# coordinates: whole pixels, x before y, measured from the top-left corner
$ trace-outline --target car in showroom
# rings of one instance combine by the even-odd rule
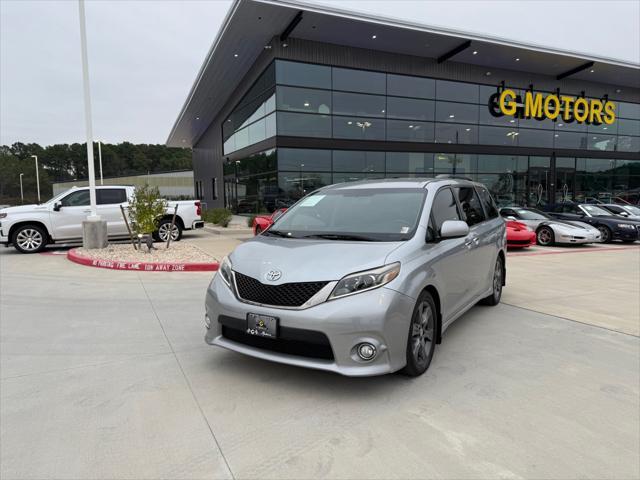
[[[507,249],[520,248],[526,248],[536,244],[536,232],[520,221],[508,220],[506,224]]]
[[[610,212],[611,214],[616,215],[633,220],[640,220],[640,208],[633,205],[617,204],[598,204],[598,206]]]
[[[506,238],[505,225],[487,189],[481,184],[459,179],[386,179],[337,184],[319,189],[296,203],[267,230],[240,245],[222,261],[207,290],[205,319],[207,343],[266,360],[355,376],[379,375],[402,370],[410,376],[420,375],[429,367],[437,344],[450,324],[479,302],[494,306],[499,303],[505,279]]]
[[[82,240],[82,223],[90,213],[90,195],[88,187],[73,187],[40,204],[15,206],[0,210],[0,243],[6,246],[13,245],[16,250],[22,253],[36,253],[42,251],[48,244],[59,243],[74,243]],[[96,210],[101,219],[107,221],[107,235],[110,240],[129,239],[130,235],[121,211],[120,207],[127,207],[129,199],[134,195],[135,186],[96,186]],[[167,241],[170,234],[172,241],[180,241],[183,231],[203,227],[204,223],[201,218],[201,203],[197,200],[185,200],[183,201],[169,201],[164,215],[157,219],[157,230],[152,234],[156,240]],[[172,228],[173,214],[177,205],[176,218]]]
[[[597,228],[601,234],[601,242],[608,243],[615,240],[619,240],[628,243],[634,242],[640,238],[640,222],[618,216],[613,214],[597,205],[580,203],[566,202],[565,203],[553,204],[546,207],[552,217],[563,220],[576,221],[588,224]]]
[[[539,210],[533,208],[521,207],[504,207],[500,209],[500,214],[508,221],[516,221],[526,225],[530,228],[535,231],[536,239],[536,243],[541,246],[551,246],[555,244],[584,244],[588,243],[601,242],[601,233],[597,228],[586,223],[575,221],[559,220]]]
[[[258,235],[262,232],[270,227],[274,222],[279,217],[286,212],[287,208],[280,208],[275,211],[269,215],[258,215],[253,219],[252,224],[252,228],[254,235]]]

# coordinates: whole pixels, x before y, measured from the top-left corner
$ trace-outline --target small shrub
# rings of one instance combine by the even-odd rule
[[[215,208],[203,211],[203,219],[207,222],[213,223],[220,226],[227,227],[231,220],[233,214],[232,214],[231,210],[223,208]]]
[[[136,234],[150,234],[156,230],[157,226],[157,220],[166,213],[167,205],[167,201],[160,196],[158,187],[151,187],[147,185],[136,187],[133,195],[129,202],[129,215],[131,222],[131,227]]]

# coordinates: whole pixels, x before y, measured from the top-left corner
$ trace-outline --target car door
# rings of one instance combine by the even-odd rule
[[[439,234],[443,223],[447,220],[462,220],[462,216],[452,191],[448,186],[439,190],[436,194],[433,201],[430,216],[430,230],[433,236],[432,245],[428,245],[430,257],[438,259],[432,266],[440,290],[444,317],[448,319],[470,303],[472,294],[472,280],[469,275],[469,248],[467,244],[467,238],[460,238],[440,239]]]
[[[486,222],[484,211],[477,193],[472,186],[453,187],[454,194],[462,212],[464,221],[469,225],[469,234],[465,239],[465,245],[467,249],[467,276],[471,284],[471,302],[487,290],[487,275],[489,267],[493,273],[492,265],[494,253],[488,250],[487,237],[490,227]]]
[[[478,223],[478,233],[480,240],[478,248],[485,263],[486,273],[486,290],[479,292],[482,295],[493,286],[493,277],[497,255],[497,247],[500,243],[500,237],[504,235],[505,226],[500,216],[496,205],[488,190],[483,187],[476,186],[476,191],[485,214],[485,221]],[[515,218],[519,219],[519,214],[514,210]]]
[[[101,219],[107,222],[107,228],[108,236],[112,237],[125,236],[129,235],[121,211],[120,206],[126,203],[127,199],[126,188],[103,188],[97,189],[96,194],[97,212]]]
[[[79,189],[71,192],[56,203],[54,209],[51,213],[51,220],[53,227],[53,236],[55,240],[64,239],[77,239],[82,238],[82,223],[90,213],[89,189]]]

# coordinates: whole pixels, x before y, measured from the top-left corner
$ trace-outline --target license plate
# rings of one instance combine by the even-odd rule
[[[247,326],[246,333],[252,335],[269,338],[277,338],[278,323],[278,319],[275,317],[250,313],[247,316]]]

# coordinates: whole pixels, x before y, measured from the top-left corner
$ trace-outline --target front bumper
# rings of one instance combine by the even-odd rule
[[[602,242],[600,232],[596,233],[590,233],[582,235],[561,234],[557,234],[555,239],[556,243],[573,244],[597,243]]]
[[[612,240],[632,241],[637,240],[640,236],[640,230],[636,229],[635,230],[631,229],[627,229],[617,228],[612,233]]]
[[[384,287],[343,298],[330,301],[302,310],[293,310],[248,304],[240,301],[217,275],[206,292],[206,311],[210,324],[204,339],[208,344],[215,345],[258,358],[291,365],[328,371],[350,376],[369,376],[390,373],[403,368],[406,363],[406,348],[410,322],[415,303],[410,297]],[[326,336],[332,353],[329,358],[318,358],[306,355],[298,348],[294,350],[299,354],[282,353],[285,349],[254,346],[249,340],[259,338],[247,335],[243,330],[233,330],[232,336],[227,329],[232,322],[243,326],[248,312],[278,317],[280,328],[297,334],[306,333],[311,337]],[[377,354],[373,360],[366,362],[358,358],[354,348],[364,341],[376,346]],[[266,341],[286,343],[286,339],[260,339],[263,345]],[[237,340],[239,335],[244,335],[247,341]]]

